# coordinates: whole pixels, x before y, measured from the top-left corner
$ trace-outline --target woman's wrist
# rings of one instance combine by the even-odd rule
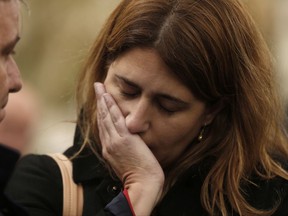
[[[159,201],[163,190],[164,180],[159,179],[159,180],[154,181],[148,180],[150,181],[143,181],[143,183],[135,183],[128,185],[124,186],[127,191],[129,195],[129,197],[133,210],[137,216],[140,215],[150,215],[153,209]]]

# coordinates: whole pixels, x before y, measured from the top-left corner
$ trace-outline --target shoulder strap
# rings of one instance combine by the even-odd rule
[[[61,172],[63,185],[63,216],[80,216],[82,215],[83,207],[83,189],[82,185],[74,183],[72,176],[72,164],[70,160],[64,155],[61,153],[54,153],[52,154],[47,154],[55,160],[59,167]]]

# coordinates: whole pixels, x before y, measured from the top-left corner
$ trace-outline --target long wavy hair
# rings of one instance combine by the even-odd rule
[[[92,149],[98,158],[102,159],[97,127],[95,93],[92,85],[96,81],[104,82],[109,65],[121,54],[134,47],[148,47],[156,50],[182,83],[189,88],[196,97],[212,106],[221,103],[223,107],[209,126],[201,143],[191,146],[175,163],[166,174],[166,181],[165,186],[166,192],[172,186],[180,175],[193,165],[199,164],[208,157],[213,158],[213,162],[202,185],[201,196],[202,204],[210,215],[228,215],[231,207],[241,215],[272,215],[273,209],[267,211],[256,209],[249,204],[245,199],[242,186],[250,183],[249,176],[253,173],[265,179],[269,179],[278,176],[288,179],[288,174],[274,156],[288,157],[287,140],[283,127],[284,113],[274,78],[273,63],[268,48],[243,4],[237,0],[123,0],[110,16],[96,40],[93,46],[85,67],[79,78],[77,93],[78,113],[78,123],[84,138],[82,147],[88,147]]]

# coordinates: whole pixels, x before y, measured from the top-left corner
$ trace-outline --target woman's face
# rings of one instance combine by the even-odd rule
[[[203,125],[211,122],[213,114],[209,114],[208,109],[204,103],[196,99],[187,87],[174,77],[173,74],[160,57],[156,51],[152,49],[135,48],[118,57],[109,67],[107,76],[104,82],[107,92],[111,93],[121,110],[125,118],[127,127],[130,132],[134,134],[139,134],[144,141],[156,157],[162,166],[165,166],[176,160],[183,152],[193,139],[198,136],[200,129]]]

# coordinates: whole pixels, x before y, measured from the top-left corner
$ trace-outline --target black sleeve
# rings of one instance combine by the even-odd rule
[[[1,144],[0,145],[0,190],[1,196],[3,192],[7,182],[12,173],[16,163],[19,158],[20,154],[14,150],[7,147]]]
[[[7,186],[6,190],[6,194],[18,204],[24,207],[28,212],[32,216],[62,216],[62,212],[63,198],[62,191],[63,191],[61,174],[57,164],[53,159],[48,156],[44,155],[29,155],[24,157],[19,161],[13,174]]]
[[[114,216],[133,216],[133,215],[130,208],[127,200],[122,192],[121,192],[109,203],[108,204],[105,208],[106,211]]]
[[[13,172],[15,165],[20,156],[19,152],[15,151],[15,150],[8,147],[0,144],[0,215],[4,215],[23,216],[27,216],[27,213],[19,206],[14,203],[4,195],[4,189],[10,177]]]

